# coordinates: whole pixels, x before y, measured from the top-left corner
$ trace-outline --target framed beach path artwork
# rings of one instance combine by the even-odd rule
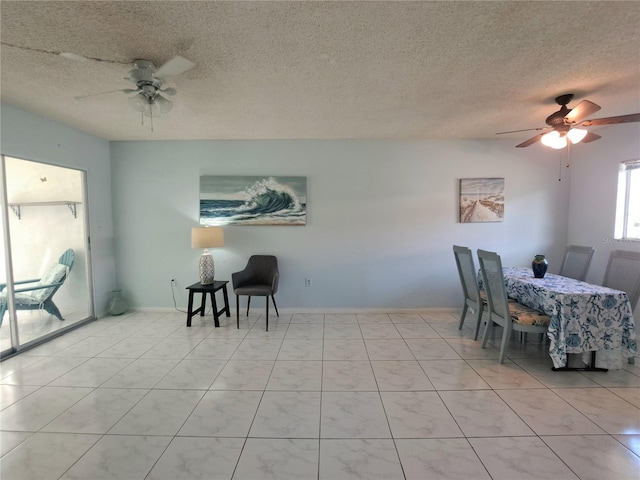
[[[465,223],[488,222],[499,222],[503,220],[504,214],[504,178],[470,178],[468,179],[460,179],[460,222]]]
[[[305,225],[307,201],[306,177],[288,176],[200,176],[200,224],[207,226],[242,225]]]

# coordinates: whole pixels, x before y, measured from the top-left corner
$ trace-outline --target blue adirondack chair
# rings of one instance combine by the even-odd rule
[[[53,301],[53,297],[59,288],[63,285],[71,270],[74,260],[74,251],[68,248],[60,257],[57,263],[52,266],[45,274],[42,278],[26,280],[15,282],[14,286],[25,285],[15,289],[15,306],[16,310],[33,310],[42,308],[50,314],[56,316],[60,321],[64,320],[58,308]],[[7,307],[7,299],[6,284],[0,284],[0,326],[1,326]]]

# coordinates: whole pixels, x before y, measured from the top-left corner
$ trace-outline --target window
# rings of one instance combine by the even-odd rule
[[[616,211],[615,238],[622,240],[631,239],[640,241],[640,159],[621,162],[618,185],[618,194]]]

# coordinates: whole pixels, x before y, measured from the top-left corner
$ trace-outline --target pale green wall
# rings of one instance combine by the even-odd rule
[[[596,250],[587,278],[590,283],[600,284],[603,279],[610,252],[615,249],[640,251],[640,241],[614,241],[614,228],[619,165],[623,161],[640,158],[640,126],[636,124],[610,126],[597,131],[603,137],[596,142],[576,147],[574,151],[577,157],[571,164],[572,176],[568,233],[568,243],[594,246]],[[634,311],[639,312],[640,303]]]
[[[2,152],[9,155],[87,170],[96,303],[99,312],[104,310],[118,270],[117,285],[125,289],[134,307],[172,307],[169,278],[178,278],[177,298],[180,306],[185,304],[184,287],[196,279],[198,252],[190,249],[190,228],[197,223],[199,175],[303,175],[308,177],[309,215],[306,227],[228,227],[225,247],[214,252],[221,278],[242,267],[251,253],[276,253],[280,258],[283,277],[279,297],[283,308],[409,308],[458,306],[459,289],[450,249],[452,243],[499,251],[507,265],[526,265],[533,253],[547,253],[553,271],[557,271],[565,243],[594,244],[598,250],[588,280],[601,282],[609,251],[614,248],[639,249],[638,244],[611,242],[615,185],[612,164],[640,155],[638,125],[620,125],[600,130],[602,140],[573,148],[570,169],[565,168],[566,151],[556,152],[535,146],[525,149],[513,149],[513,141],[253,141],[145,142],[107,142],[7,105],[2,105]],[[500,175],[506,178],[506,220],[496,224],[458,224],[457,219],[457,179]],[[304,287],[305,276],[313,278],[313,287]]]
[[[232,272],[242,268],[250,254],[261,253],[276,254],[280,260],[281,278],[278,305],[284,308],[313,309],[400,309],[459,306],[461,293],[451,249],[454,243],[501,252],[505,265],[528,265],[535,253],[546,253],[556,272],[566,243],[568,181],[558,182],[558,155],[542,148],[514,149],[514,141],[492,140],[442,141],[269,141],[112,142],[111,149],[118,285],[126,291],[132,304],[141,307],[173,307],[169,279],[178,279],[177,297],[179,306],[186,305],[185,287],[197,280],[199,251],[190,249],[190,228],[198,223],[199,175],[281,175],[306,176],[308,180],[308,225],[301,227],[234,226],[225,228],[225,247],[213,251],[219,278],[229,279]],[[499,223],[458,224],[458,179],[463,178],[504,176],[506,187],[505,220]],[[304,287],[304,277],[312,277],[313,287]]]
[[[0,110],[1,120],[1,140],[0,149],[3,154],[15,157],[83,170],[87,172],[90,218],[89,228],[91,237],[94,286],[94,297],[96,313],[100,316],[106,309],[110,293],[115,284],[115,261],[113,251],[113,221],[111,199],[111,173],[109,151],[109,142],[92,136],[3,103]],[[38,236],[37,229],[31,235]],[[46,244],[46,239],[42,239],[42,244]]]

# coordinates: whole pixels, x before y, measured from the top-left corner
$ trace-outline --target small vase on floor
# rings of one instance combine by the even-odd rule
[[[532,262],[532,267],[533,273],[535,278],[544,278],[546,272],[548,267],[548,262],[544,255],[538,254],[540,255],[535,255],[534,259]]]
[[[112,296],[111,300],[109,304],[108,312],[114,316],[120,315],[126,312],[128,305],[126,301],[122,296],[120,288],[112,291]]]

